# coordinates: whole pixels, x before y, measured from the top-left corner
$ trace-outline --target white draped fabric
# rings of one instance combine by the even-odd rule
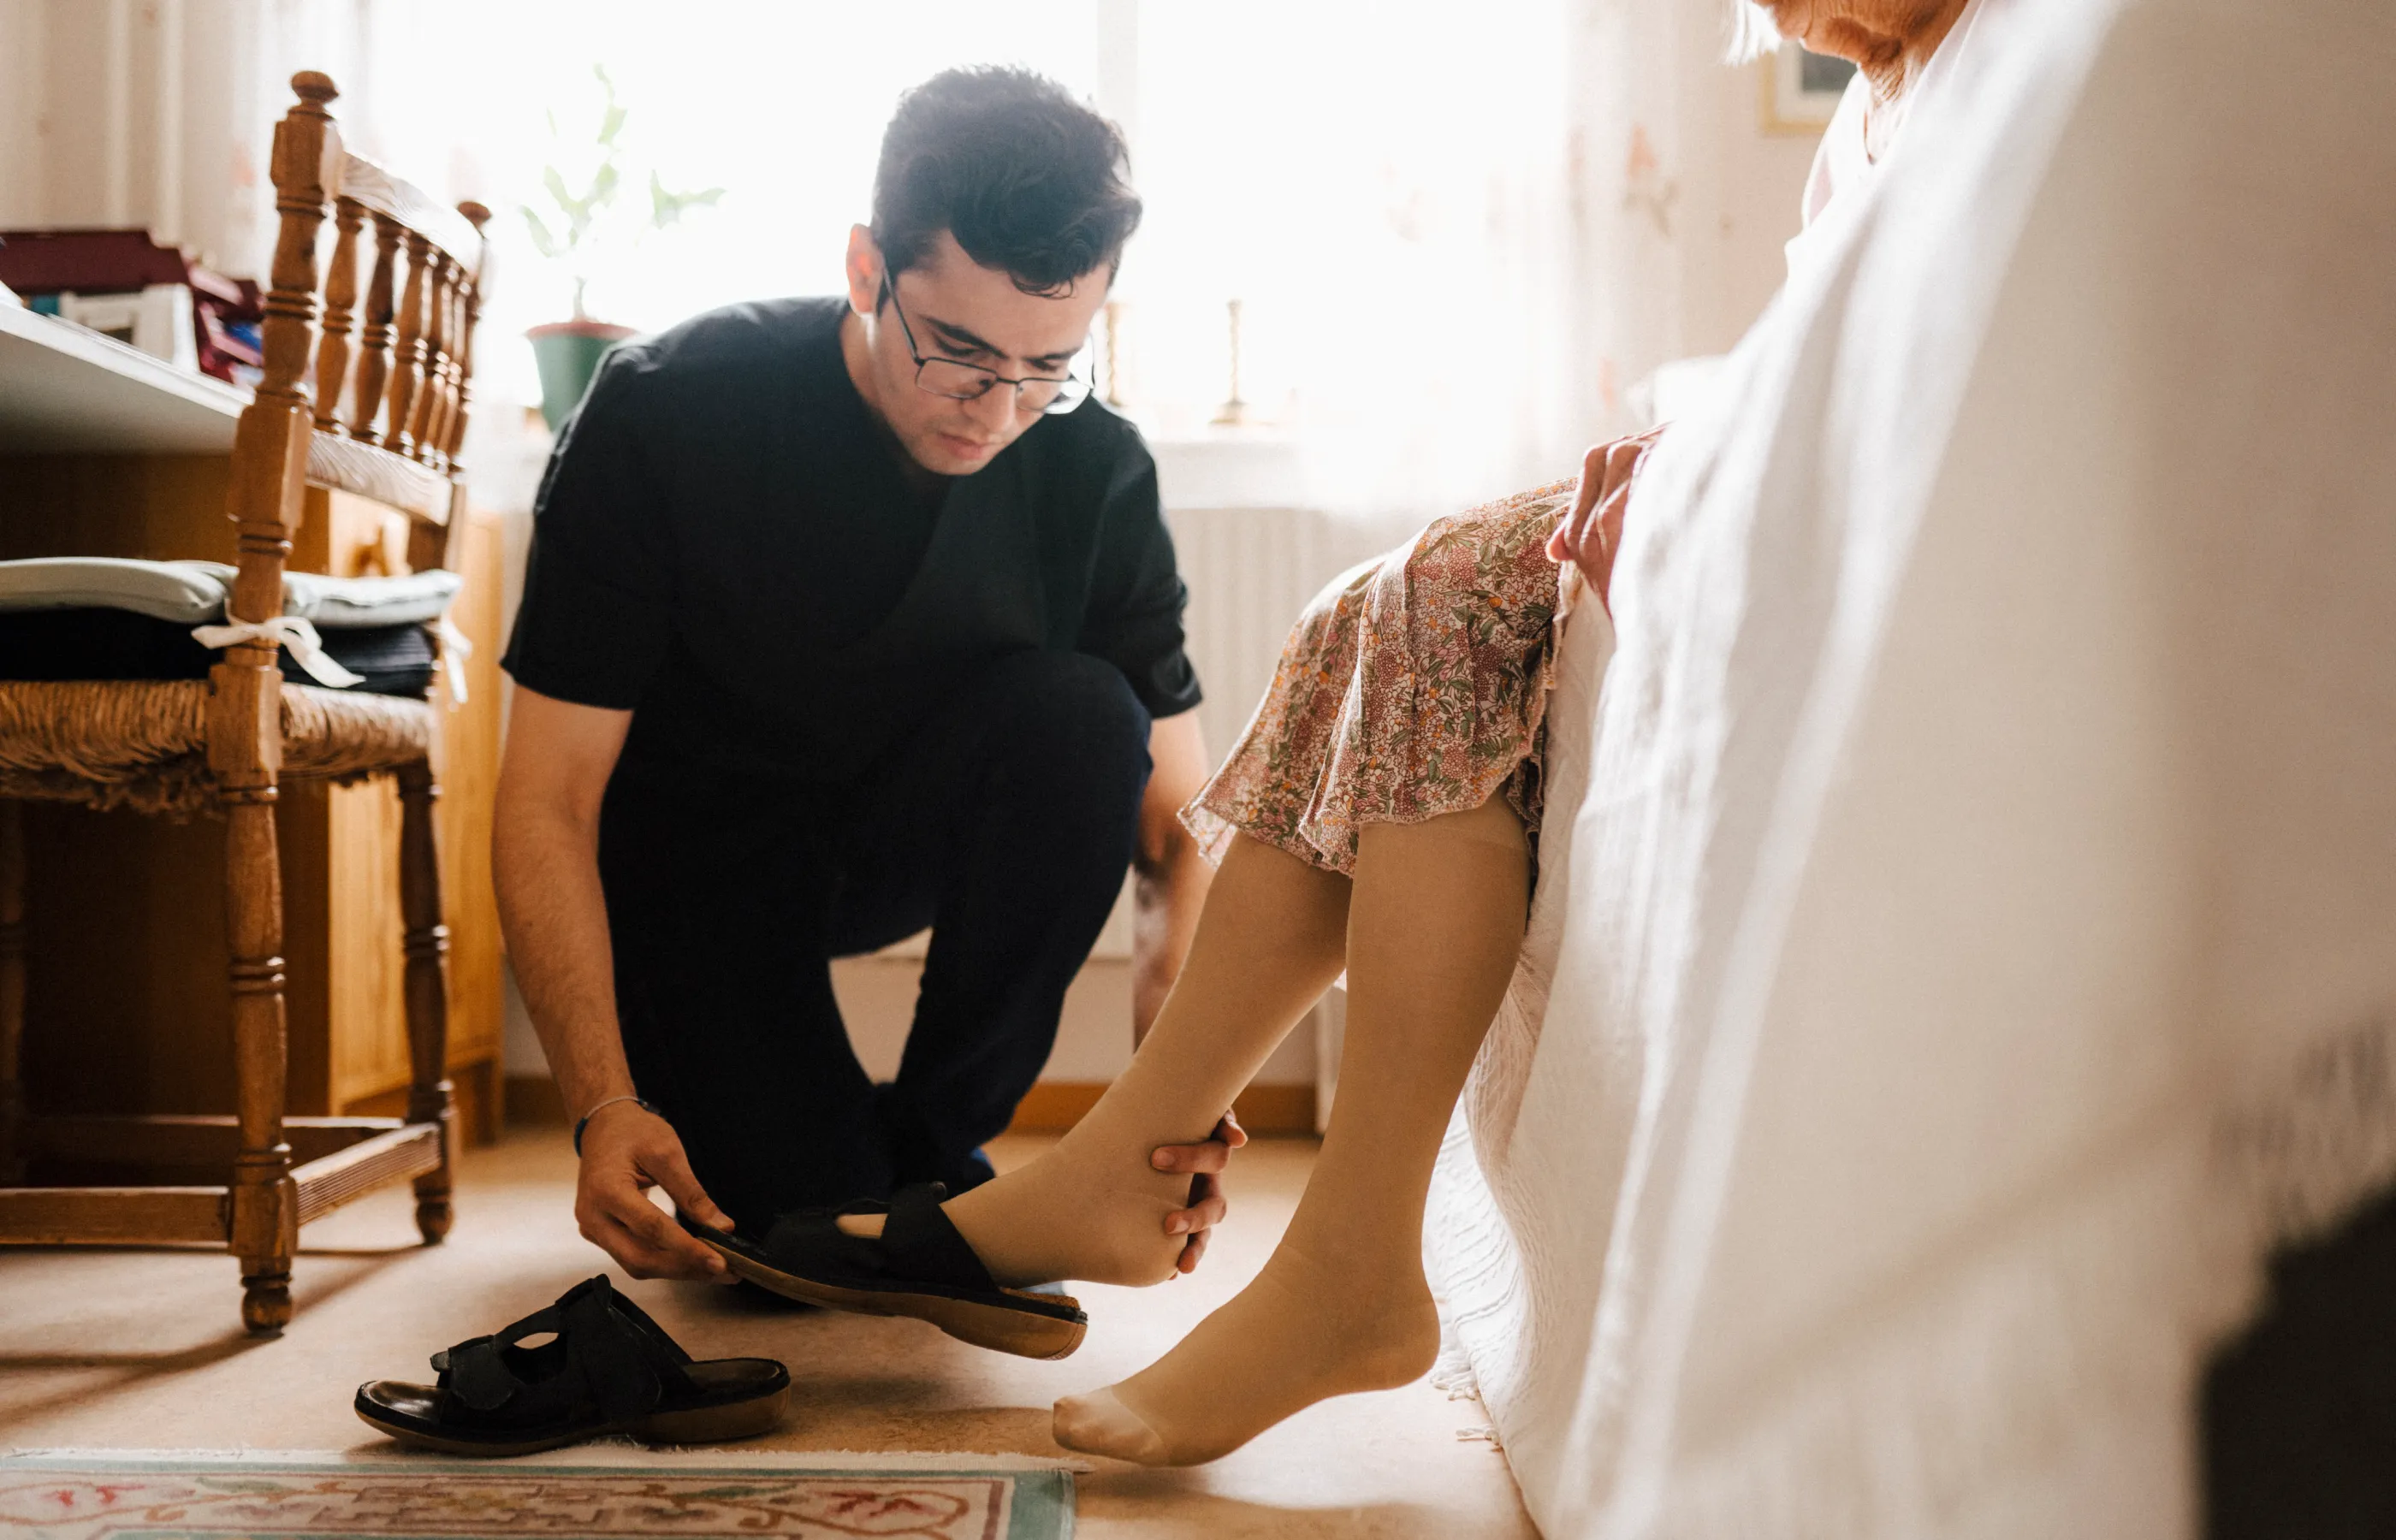
[[[2192,1388],[2209,1347],[2254,1307],[2270,1248],[2318,1229],[2396,1175],[2396,146],[2384,103],[2396,69],[2396,15],[2376,0],[2015,0],[2000,34],[1912,121],[1874,183],[1827,222],[1701,416],[1669,434],[1634,502],[1610,631],[1592,606],[1570,631],[1552,728],[1551,816],[1529,948],[1444,1159],[1430,1245],[1452,1326],[1537,1521],[1548,1536],[2164,1536],[2194,1533]]]

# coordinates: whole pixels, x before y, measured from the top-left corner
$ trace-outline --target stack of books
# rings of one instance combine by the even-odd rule
[[[258,285],[214,272],[140,230],[75,229],[0,231],[0,295],[20,296],[29,308],[85,325],[172,364],[237,384],[253,385],[261,374],[262,299]]]

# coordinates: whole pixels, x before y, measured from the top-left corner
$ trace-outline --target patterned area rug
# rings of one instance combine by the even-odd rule
[[[834,1457],[698,1460],[645,1454],[643,1464],[575,1460],[484,1462],[407,1457],[120,1457],[98,1453],[0,1457],[0,1540],[313,1540],[339,1536],[403,1536],[417,1540],[479,1540],[521,1536],[671,1536],[687,1540],[1066,1540],[1072,1529],[1072,1474],[1056,1467],[970,1468],[887,1457],[882,1469]]]

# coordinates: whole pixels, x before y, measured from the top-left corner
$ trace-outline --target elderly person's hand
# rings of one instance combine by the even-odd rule
[[[1618,551],[1630,493],[1638,469],[1666,429],[1659,427],[1593,447],[1587,453],[1573,511],[1551,537],[1547,551],[1551,559],[1576,561],[1604,604],[1608,601],[1614,555]]]
[[[1199,1144],[1160,1147],[1151,1155],[1151,1164],[1157,1171],[1191,1175],[1189,1206],[1167,1216],[1166,1231],[1189,1236],[1176,1265],[1178,1273],[1193,1272],[1204,1255],[1211,1228],[1224,1219],[1229,1208],[1218,1175],[1227,1168],[1231,1152],[1248,1142],[1248,1136],[1231,1113],[1226,1112],[1207,1141]]]
[[[1607,603],[1615,554],[1618,551],[1630,494],[1638,470],[1665,430],[1662,425],[1588,450],[1573,510],[1551,536],[1547,552],[1552,559],[1576,561],[1604,604]]]

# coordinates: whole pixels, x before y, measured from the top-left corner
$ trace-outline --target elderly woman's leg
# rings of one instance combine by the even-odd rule
[[[1310,1403],[1332,1395],[1405,1384],[1428,1371],[1437,1352],[1438,1321],[1421,1268],[1420,1230],[1432,1167],[1456,1099],[1511,977],[1526,921],[1528,845],[1522,824],[1500,795],[1481,807],[1413,825],[1372,824],[1363,829],[1347,916],[1348,1029],[1334,1113],[1313,1175],[1285,1235],[1258,1278],[1154,1365],[1111,1388],[1058,1402],[1056,1437],[1070,1448],[1150,1464],[1191,1464],[1218,1457]],[[1191,1113],[1191,1128],[1152,1128],[1125,1135],[1126,1150],[1189,1135],[1204,1119]],[[1199,1042],[1177,1046],[1195,1065],[1215,1057]],[[1262,962],[1279,938],[1265,935],[1248,967]],[[1208,903],[1209,919],[1229,898],[1218,885]],[[1193,989],[1186,973],[1176,997]]]
[[[1190,1179],[1156,1173],[1150,1157],[1160,1145],[1203,1141],[1280,1041],[1337,977],[1343,964],[1351,883],[1245,835],[1233,841],[1213,883],[1183,971],[1133,1063],[1071,1133],[1035,1161],[946,1202],[943,1211],[998,1282],[1014,1285],[1067,1279],[1140,1285],[1171,1277],[1185,1237],[1165,1233],[1165,1217],[1187,1204]],[[855,1232],[878,1230],[878,1217],[842,1220]]]

